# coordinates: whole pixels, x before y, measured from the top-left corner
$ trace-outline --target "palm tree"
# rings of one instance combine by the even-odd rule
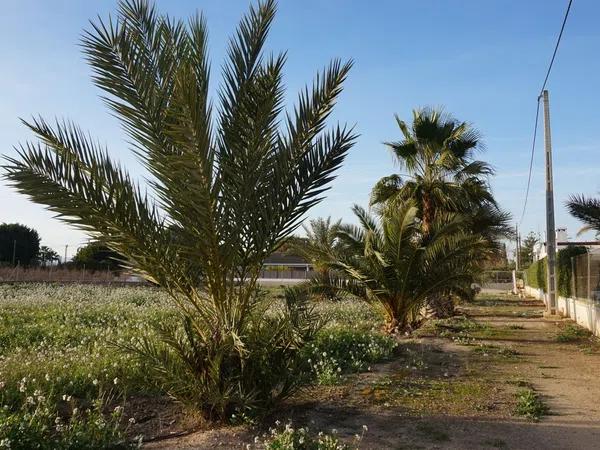
[[[456,216],[444,222],[432,222],[426,240],[418,217],[418,208],[408,202],[399,206],[393,214],[383,214],[376,218],[370,215],[362,207],[354,206],[353,210],[359,222],[360,226],[342,225],[338,235],[346,251],[339,256],[333,254],[328,266],[345,274],[349,280],[345,287],[348,291],[382,307],[386,317],[387,332],[408,331],[419,325],[422,310],[428,298],[443,294],[461,292],[469,289],[473,278],[473,253],[485,252],[485,241],[479,236],[459,231],[465,226],[462,216]]]
[[[400,168],[409,173],[405,175],[395,174],[383,178],[373,187],[370,205],[386,205],[392,208],[408,200],[415,202],[424,233],[427,234],[437,214],[448,212],[461,212],[468,211],[475,205],[485,204],[496,205],[487,182],[487,176],[493,173],[492,168],[484,162],[473,159],[474,154],[481,146],[478,132],[465,122],[459,122],[441,110],[425,108],[413,110],[413,122],[410,127],[396,115],[397,123],[403,135],[403,140],[386,143],[393,153]]]
[[[398,125],[403,135],[403,140],[386,144],[392,151],[400,168],[408,173],[403,175],[395,174],[383,178],[374,186],[371,196],[371,205],[386,213],[392,213],[404,203],[411,202],[415,204],[425,240],[435,222],[446,221],[448,215],[462,214],[466,229],[473,234],[479,234],[487,240],[490,249],[500,251],[502,239],[511,236],[512,230],[509,225],[510,215],[499,208],[492,193],[487,179],[494,171],[487,163],[474,159],[475,154],[481,147],[479,133],[466,122],[460,122],[440,110],[426,108],[413,110],[413,122],[410,126],[396,116]],[[452,314],[454,310],[452,298],[445,294],[433,296],[428,300],[430,309],[435,315],[443,317]],[[471,266],[479,272],[484,259],[491,255],[486,251],[479,254],[473,252],[472,256],[480,264]]]
[[[339,274],[329,268],[327,263],[332,253],[337,254],[341,250],[339,241],[337,235],[341,225],[341,220],[332,223],[331,217],[325,218],[319,218],[310,220],[308,226],[302,225],[306,234],[306,239],[296,240],[291,243],[291,251],[311,262],[315,273],[309,286],[311,291],[315,294],[324,299],[331,300],[337,299],[341,291],[336,287],[340,281]]]
[[[596,232],[597,234],[600,233],[600,199],[588,198],[582,195],[572,195],[566,205],[570,213],[570,214],[585,223],[585,225],[580,231],[580,233],[592,230]]]
[[[301,296],[289,294],[286,313],[275,317],[265,313],[265,300],[256,288],[263,260],[297,228],[310,208],[319,203],[356,138],[351,129],[339,126],[326,131],[326,124],[352,64],[335,60],[300,95],[292,115],[283,112],[285,98],[283,84],[284,54],[263,56],[263,47],[276,11],[275,0],[265,0],[249,10],[230,41],[216,111],[209,97],[209,72],[206,21],[200,14],[186,22],[162,15],[144,0],[122,0],[115,19],[96,21],[83,37],[82,46],[93,71],[95,84],[106,93],[105,101],[129,135],[135,152],[151,175],[149,186],[154,195],[143,191],[120,165],[110,158],[104,148],[74,124],[64,121],[51,125],[40,118],[25,123],[41,141],[21,144],[17,157],[7,157],[6,177],[17,190],[56,213],[63,221],[84,230],[127,259],[129,269],[166,290],[183,314],[183,326],[160,329],[164,344],[141,341],[136,348],[150,360],[172,394],[200,406],[209,416],[226,417],[234,409],[266,404],[289,393],[296,378],[294,358],[314,330],[309,309],[296,303]]]
[[[44,267],[49,263],[51,266],[55,262],[60,260],[58,253],[51,248],[47,246],[41,246],[38,255],[38,259]]]

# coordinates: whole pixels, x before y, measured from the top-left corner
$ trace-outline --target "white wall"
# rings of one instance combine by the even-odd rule
[[[572,319],[578,324],[591,331],[596,335],[600,337],[600,304],[591,300],[578,298],[576,299],[559,296],[557,299],[557,313],[562,316]],[[543,290],[525,286],[525,294],[536,299],[546,302],[546,296]]]

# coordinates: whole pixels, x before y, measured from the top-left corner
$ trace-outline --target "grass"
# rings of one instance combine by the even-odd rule
[[[543,401],[539,395],[531,388],[527,388],[517,392],[517,408],[516,410],[517,414],[526,418],[536,421],[548,414],[549,410],[548,406]]]

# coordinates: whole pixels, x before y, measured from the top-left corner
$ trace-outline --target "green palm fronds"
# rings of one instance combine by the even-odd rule
[[[408,201],[398,208],[394,214],[383,214],[375,218],[360,206],[354,206],[354,212],[360,225],[342,225],[338,233],[339,239],[348,251],[332,256],[329,267],[345,274],[348,279],[343,288],[354,294],[382,307],[387,318],[387,331],[407,331],[418,326],[423,308],[431,296],[469,290],[472,280],[474,254],[486,251],[486,243],[480,236],[464,231],[465,225],[463,218],[459,216],[450,217],[444,222],[436,222],[426,237],[423,232],[418,217],[418,209]]]
[[[94,22],[82,38],[83,51],[93,71],[93,81],[105,94],[103,99],[128,135],[134,151],[150,175],[149,192],[139,186],[99,143],[71,122],[61,121],[51,124],[39,117],[25,123],[39,140],[19,145],[17,156],[5,159],[5,178],[20,192],[54,212],[62,220],[87,232],[124,257],[131,270],[168,291],[186,316],[184,340],[189,345],[197,338],[216,352],[195,360],[195,371],[221,381],[232,375],[234,385],[243,377],[253,337],[262,328],[259,311],[262,299],[255,289],[263,260],[299,226],[309,209],[320,202],[357,136],[346,126],[325,127],[353,63],[333,60],[301,94],[292,113],[285,113],[283,78],[285,54],[266,56],[263,49],[276,12],[275,0],[265,0],[251,7],[231,39],[216,102],[210,99],[207,27],[202,14],[185,21],[162,15],[145,0],[122,0],[116,17]],[[183,360],[190,360],[176,339],[165,339],[165,344]],[[220,383],[221,402],[235,404],[230,384]],[[214,395],[201,399],[217,407]],[[267,346],[277,347],[280,337],[274,337]],[[164,357],[166,350],[158,353],[149,351],[145,353]],[[219,415],[228,409],[221,405]]]

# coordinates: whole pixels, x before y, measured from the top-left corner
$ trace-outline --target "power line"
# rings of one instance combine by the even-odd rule
[[[530,187],[532,172],[535,150],[537,132],[539,117],[539,101],[548,81],[557,53],[562,37],[569,14],[573,0],[569,0],[565,13],[557,40],[541,89],[536,102],[537,104],[535,121],[530,160],[528,179],[524,204],[521,217],[519,223],[521,224],[524,218],[527,204]]]
[[[539,115],[540,105],[539,98],[538,96],[537,104],[533,137],[532,147],[531,152],[527,185],[525,199],[521,216],[519,224],[522,224],[525,213],[528,200],[528,193],[529,195],[531,181],[534,158],[535,148],[537,133],[539,119]]]
[[[555,59],[561,40],[566,23],[571,7],[573,0],[569,0],[569,2],[565,14],[561,27],[557,40],[551,60],[540,92],[540,96],[545,88],[552,68],[554,63]],[[539,96],[538,98],[538,105],[539,103]]]

